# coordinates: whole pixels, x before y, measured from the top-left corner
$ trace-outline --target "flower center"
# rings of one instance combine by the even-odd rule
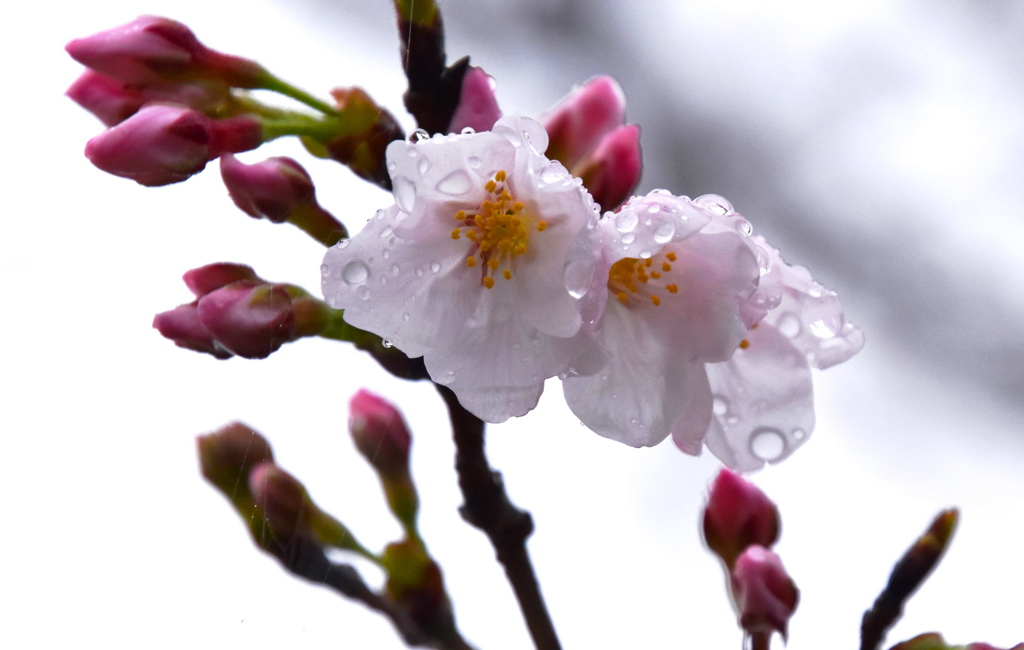
[[[527,252],[531,228],[543,233],[548,224],[542,220],[534,222],[524,213],[525,205],[515,200],[505,183],[507,176],[506,171],[499,171],[484,186],[490,196],[474,211],[461,210],[455,214],[455,220],[462,224],[451,232],[452,239],[457,240],[464,236],[473,243],[466,260],[467,267],[481,266],[482,284],[488,289],[494,288],[494,275],[499,271],[506,280],[512,279],[511,260]]]
[[[661,306],[662,298],[657,294],[662,288],[670,294],[679,293],[678,284],[664,282],[672,271],[671,263],[677,261],[677,253],[670,251],[647,259],[624,258],[613,264],[609,270],[608,289],[620,302],[627,305],[631,305],[631,298],[636,299],[648,300],[655,306]]]

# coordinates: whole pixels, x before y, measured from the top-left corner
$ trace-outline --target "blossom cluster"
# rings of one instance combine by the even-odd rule
[[[623,126],[621,90],[608,78],[598,78],[563,101],[543,123],[518,115],[500,117],[488,131],[426,136],[391,143],[385,151],[396,203],[378,212],[357,235],[330,248],[321,267],[323,296],[351,324],[376,334],[411,357],[422,357],[432,380],[451,389],[465,408],[489,423],[526,414],[537,405],[547,379],[560,377],[567,405],[594,433],[637,447],[656,445],[669,436],[684,453],[699,454],[705,445],[728,465],[744,472],[787,457],[806,440],[814,425],[810,368],[825,368],[851,357],[863,344],[862,332],[845,321],[837,295],[814,281],[806,269],[790,266],[724,198],[712,194],[694,199],[659,190],[625,200],[639,178],[636,126]],[[586,182],[569,171],[568,165],[592,179]],[[600,192],[602,204],[596,203],[590,189]],[[624,137],[635,146],[618,146]]]

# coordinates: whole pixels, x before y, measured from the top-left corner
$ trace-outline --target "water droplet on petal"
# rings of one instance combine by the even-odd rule
[[[648,206],[648,212],[652,214],[655,214],[661,211],[661,206],[657,204],[652,204]]]
[[[393,231],[392,227],[388,226],[387,226],[381,231],[380,236],[382,238],[386,238],[390,236],[393,232]]]
[[[621,238],[622,243],[627,245],[632,243],[636,237],[633,232],[627,232],[622,235]]]
[[[565,179],[566,177],[566,170],[561,164],[555,161],[550,161],[541,171],[540,180],[545,183],[555,183]]]
[[[389,162],[387,166],[389,172],[394,172],[397,168],[397,164],[394,162]]]
[[[404,312],[402,316],[403,320],[404,321],[408,322],[411,318],[411,316],[408,312]]]
[[[442,385],[448,385],[452,383],[455,379],[455,374],[453,370],[448,370],[438,376],[434,380],[437,384]]]
[[[388,339],[382,339],[382,343],[383,347],[387,348],[391,348],[393,347],[393,343]]]
[[[750,443],[750,449],[754,456],[767,462],[772,462],[779,459],[783,455],[786,450],[786,439],[780,431],[774,428],[768,427],[760,427],[751,434]]]
[[[790,312],[786,312],[780,319],[777,325],[777,329],[785,336],[790,339],[794,338],[800,334],[801,328],[800,320],[796,315]]]
[[[426,130],[420,129],[416,129],[411,135],[412,140],[415,142],[420,142],[429,139],[429,135]]]
[[[466,135],[475,134],[475,130],[472,127],[468,126],[462,129],[461,132],[462,135]]]
[[[418,172],[422,175],[426,174],[430,167],[430,162],[426,158],[422,158],[418,164]]]
[[[440,192],[451,195],[459,195],[468,191],[472,185],[471,179],[465,171],[461,170],[456,170],[446,176],[438,182],[436,189]]]
[[[807,435],[805,430],[801,428],[795,428],[792,432],[794,439],[799,440],[803,440]]]
[[[593,273],[593,268],[590,264],[580,261],[571,261],[566,263],[563,273],[564,284],[571,297],[578,299],[582,297],[587,291],[590,285]]]
[[[744,219],[739,219],[736,224],[735,227],[737,231],[744,235],[750,236],[753,231],[752,225]]]
[[[708,194],[698,197],[692,201],[694,204],[722,215],[733,213],[734,209],[731,203],[723,197],[713,194]]]
[[[724,415],[728,412],[729,408],[728,400],[720,396],[714,396],[713,401],[713,413],[720,416]]]
[[[675,233],[675,225],[669,220],[665,220],[660,223],[656,229],[653,236],[656,243],[663,244],[667,243],[672,240]]]
[[[369,276],[369,269],[362,261],[352,261],[346,265],[342,273],[342,278],[348,285],[353,286],[365,283]]]
[[[422,268],[418,267],[415,270],[416,277],[421,277],[424,275],[424,271]]]
[[[439,272],[441,268],[441,266],[438,262],[434,261],[436,262],[431,262],[430,266],[430,270],[435,274]]]
[[[633,230],[636,226],[638,222],[637,216],[631,211],[624,210],[615,216],[615,227],[621,232],[625,232]]]
[[[639,257],[642,259],[647,259],[651,257],[652,257],[652,252],[649,250],[644,250],[640,252]]]
[[[320,270],[322,274],[324,274],[328,273],[329,269],[328,265],[325,263],[320,265]]]
[[[364,300],[368,299],[369,295],[369,291],[368,286],[364,285],[357,288],[357,294],[360,299]]]
[[[825,320],[816,320],[810,324],[809,329],[816,337],[823,339],[831,338],[836,335],[836,332],[827,324]]]
[[[390,258],[390,251],[386,249],[382,251],[382,256],[385,260]]]
[[[395,179],[393,185],[393,193],[397,207],[404,212],[411,212],[414,206],[416,198],[416,191],[415,184],[408,178],[402,176]]]
[[[395,276],[399,275],[400,271],[400,267],[396,264],[391,267],[391,274]]]
[[[343,239],[334,245],[335,250],[341,250],[345,248],[349,245],[350,241],[349,239]]]
[[[469,158],[468,157],[467,162],[468,166],[473,169],[479,169],[482,165],[482,161],[479,157],[473,156]]]

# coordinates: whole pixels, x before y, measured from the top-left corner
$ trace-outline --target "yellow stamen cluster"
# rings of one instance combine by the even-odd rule
[[[661,287],[659,282],[652,284],[651,280],[661,280],[664,275],[672,271],[671,262],[677,261],[677,255],[673,252],[667,252],[663,257],[664,261],[655,269],[656,258],[639,259],[635,258],[624,258],[613,264],[610,270],[607,286],[611,294],[623,304],[630,304],[630,295],[643,296],[655,306],[661,306],[662,298],[654,292]],[[662,287],[671,294],[677,294],[679,290],[678,284],[670,283]]]
[[[543,219],[533,223],[524,212],[525,206],[522,202],[516,201],[505,183],[507,176],[506,171],[500,171],[483,186],[490,196],[474,211],[459,210],[455,215],[455,220],[461,224],[451,232],[452,239],[457,240],[464,236],[474,244],[466,260],[466,267],[474,267],[482,261],[482,284],[489,290],[495,285],[494,275],[504,265],[500,275],[509,281],[512,277],[512,270],[507,267],[511,259],[527,252],[531,226],[539,232],[545,231],[548,225]]]

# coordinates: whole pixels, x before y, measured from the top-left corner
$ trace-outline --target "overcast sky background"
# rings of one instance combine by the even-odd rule
[[[986,641],[1005,648],[1024,639],[1020,618],[1024,528],[1024,178],[1024,5],[1010,0],[814,2],[599,0],[443,1],[451,59],[467,54],[497,79],[502,109],[537,116],[576,84],[598,73],[615,74],[627,93],[629,121],[641,124],[646,166],[640,192],[663,186],[679,195],[723,194],[793,263],[807,265],[820,282],[840,292],[850,318],[867,332],[867,348],[850,362],[815,376],[818,427],[808,444],[788,460],[753,476],[783,510],[783,537],[777,549],[803,593],[788,648],[854,647],[861,614],[883,586],[891,565],[939,509],[958,504],[964,516],[949,555],[910,605],[889,642],[938,629],[952,642]],[[5,187],[9,206],[2,227],[0,266],[10,291],[0,328],[4,340],[2,410],[9,469],[3,473],[0,645],[21,648],[71,647],[86,639],[109,647],[402,648],[387,622],[327,591],[298,582],[254,549],[229,505],[197,476],[193,437],[237,418],[270,437],[280,464],[304,480],[316,500],[376,549],[396,538],[371,474],[346,438],[347,399],[363,385],[400,403],[414,429],[414,471],[421,490],[425,539],[443,567],[463,632],[479,648],[529,648],[515,605],[484,536],[460,522],[450,439],[441,404],[428,385],[401,383],[342,345],[310,340],[287,346],[264,362],[221,361],[177,349],[150,329],[151,315],[190,300],[180,275],[214,260],[251,263],[262,277],[318,288],[322,249],[298,231],[248,219],[230,204],[214,166],[185,184],[151,190],[98,172],[81,156],[82,146],[103,127],[61,95],[81,69],[63,53],[64,42],[153,12],[186,22],[210,47],[255,58],[277,74],[323,97],[334,86],[359,84],[413,127],[401,109],[402,78],[391,5],[383,0],[283,1],[105,0],[92,3],[18,4],[0,44],[7,67]],[[553,382],[533,415],[489,429],[489,450],[515,502],[533,513],[538,528],[529,546],[565,648],[740,647],[717,562],[701,548],[696,524],[705,487],[720,466],[713,457],[687,458],[670,445],[635,451],[580,428]],[[333,163],[313,161],[293,143],[281,143],[242,158],[293,154],[314,173],[321,202],[353,228],[391,200]]]

